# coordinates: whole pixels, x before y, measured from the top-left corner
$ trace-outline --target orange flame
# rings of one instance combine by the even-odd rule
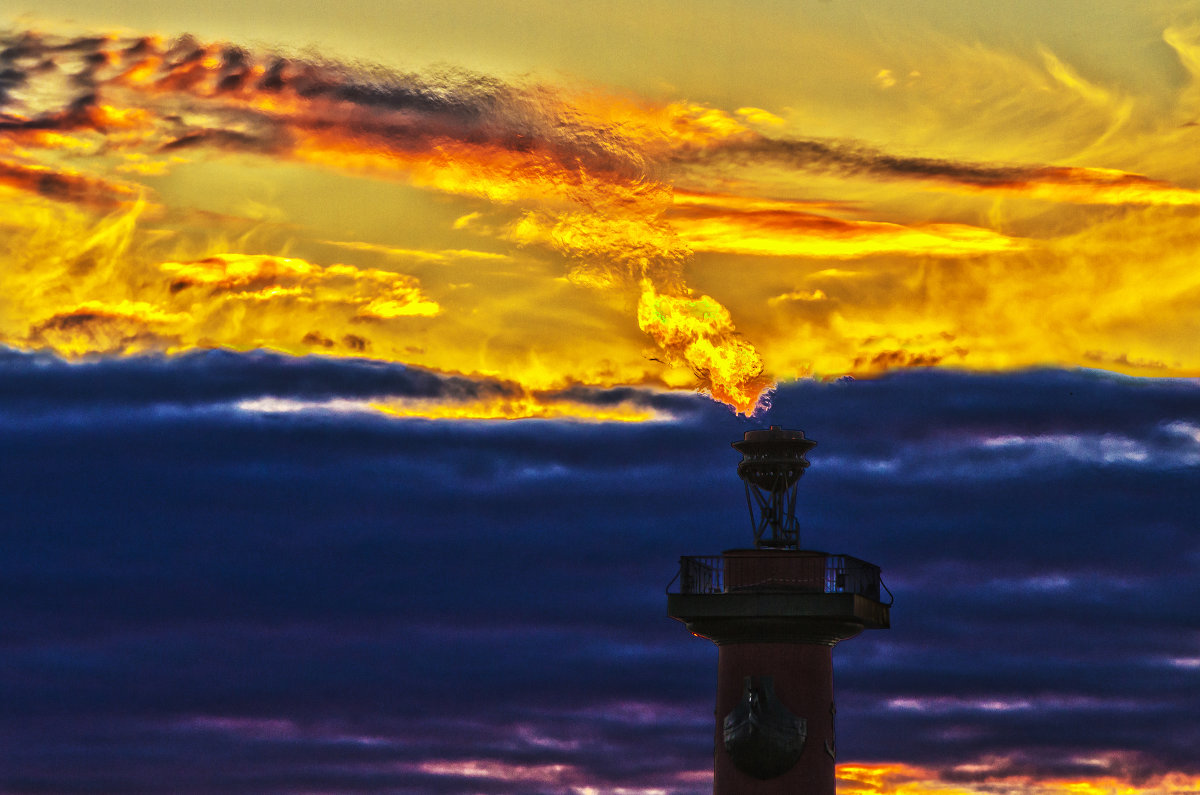
[[[765,376],[762,359],[750,344],[737,336],[729,311],[708,296],[681,297],[659,294],[648,279],[641,282],[642,294],[638,306],[638,326],[651,336],[671,358],[690,367],[713,397],[732,406],[747,417],[760,408],[764,394],[772,385],[770,379]]]

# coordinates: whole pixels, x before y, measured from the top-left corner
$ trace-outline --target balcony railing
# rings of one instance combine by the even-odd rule
[[[747,591],[832,594],[839,593],[858,594],[886,605],[892,605],[892,595],[882,583],[879,567],[847,555],[808,554],[804,555],[783,555],[773,552],[739,552],[735,554],[711,556],[685,556],[680,558],[680,566],[676,576],[667,587],[667,593],[690,594],[721,594]],[[881,589],[887,593],[887,602],[881,600]]]

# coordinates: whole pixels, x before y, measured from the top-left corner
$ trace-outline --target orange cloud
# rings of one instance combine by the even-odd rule
[[[51,205],[26,207],[24,223],[9,230],[10,258],[0,275],[0,343],[22,347],[50,347],[65,355],[112,354],[218,346],[245,349],[263,346],[298,353],[314,350],[361,354],[370,344],[391,326],[437,316],[441,307],[424,293],[415,277],[391,271],[340,264],[323,266],[299,258],[238,254],[217,254],[198,259],[156,260],[153,247],[141,248],[137,242],[139,206],[98,223]]]
[[[88,301],[41,319],[30,327],[25,343],[33,347],[49,347],[64,355],[79,356],[91,353],[116,354],[130,354],[163,348],[172,340],[169,329],[185,322],[189,319],[185,313],[171,313],[146,302],[125,300],[110,304],[100,301]]]
[[[418,417],[430,419],[567,419],[579,422],[644,422],[668,417],[645,407],[624,403],[608,406],[599,406],[576,401],[548,398],[538,393],[524,392],[518,395],[465,401],[397,399],[371,402],[371,408],[389,415],[401,417]]]
[[[1103,771],[1112,766],[1114,755],[1101,754],[1090,760],[1075,760],[1078,766],[1093,766],[1099,774],[1087,777],[1038,776],[1031,772],[1019,773],[1006,772],[1008,759],[985,759],[978,763],[967,763],[942,770],[900,763],[844,763],[837,765],[838,791],[852,795],[985,795],[999,791],[1027,793],[1031,795],[1187,795],[1200,789],[1200,777],[1172,771],[1150,776],[1114,775]]]
[[[375,269],[361,269],[346,265],[318,266],[299,259],[257,255],[219,255],[192,262],[163,262],[158,267],[170,277],[170,291],[174,294],[193,286],[203,286],[225,291],[231,296],[245,299],[266,300],[285,296],[309,303],[340,303],[354,306],[357,317],[383,319],[410,316],[432,316],[439,312],[439,305],[422,294],[416,280],[403,274]]]
[[[37,194],[49,199],[79,204],[102,209],[110,209],[131,204],[137,200],[142,192],[137,186],[89,175],[70,169],[58,169],[38,164],[26,164],[9,160],[0,160],[0,184]]]
[[[788,209],[766,209],[713,211],[684,209],[666,216],[681,238],[694,250],[762,256],[797,256],[845,259],[889,253],[940,256],[967,256],[987,252],[1013,251],[1024,247],[1022,241],[979,227],[948,223],[907,226],[893,223],[842,219]]]
[[[1117,204],[1187,206],[1200,205],[1200,191],[1117,169],[1075,166],[999,164],[924,157],[894,155],[858,142],[771,138],[759,135],[752,138],[723,141],[703,150],[677,151],[674,156],[681,166],[691,169],[708,164],[734,163],[743,167],[761,165],[820,175],[837,175],[893,183],[917,183],[926,188],[973,194],[1015,195],[1048,201],[1083,204]]]

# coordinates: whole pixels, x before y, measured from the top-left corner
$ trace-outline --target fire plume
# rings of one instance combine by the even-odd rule
[[[730,405],[743,414],[750,415],[760,406],[764,394],[771,386],[771,380],[764,376],[762,359],[751,345],[737,336],[729,311],[708,296],[675,296],[659,294],[649,280],[643,280],[641,298],[638,305],[638,326],[651,336],[674,362],[684,363],[694,371],[714,398]]]

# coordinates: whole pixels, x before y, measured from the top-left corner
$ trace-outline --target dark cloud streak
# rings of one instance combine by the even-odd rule
[[[918,180],[986,191],[1024,191],[1038,186],[1057,187],[1075,187],[1097,191],[1127,188],[1152,192],[1173,190],[1171,183],[1127,172],[1061,166],[984,163],[929,157],[895,155],[868,144],[851,140],[793,139],[757,136],[729,141],[707,149],[697,149],[676,153],[672,159],[680,166],[720,163],[742,166],[765,164],[783,166],[801,171],[849,177],[866,177],[888,180]],[[1092,199],[1100,204],[1106,201],[1098,192]]]
[[[0,130],[67,130],[102,127],[88,108],[122,86],[175,99],[180,105],[174,117],[178,126],[188,111],[223,117],[226,127],[190,129],[185,124],[165,148],[199,144],[250,151],[286,152],[290,129],[335,133],[398,151],[426,152],[448,141],[551,157],[566,174],[584,169],[615,173],[631,180],[646,176],[651,165],[639,142],[612,125],[596,125],[572,112],[549,90],[509,85],[493,77],[449,69],[428,77],[371,66],[307,59],[275,53],[255,54],[234,46],[206,46],[185,35],[165,48],[148,38],[122,42],[61,39],[53,36],[9,34],[0,61],[7,65],[5,85],[25,83],[46,61],[102,47],[110,54],[104,58],[87,58],[77,64],[80,92],[63,107],[28,116],[12,116],[0,124]],[[293,110],[262,110],[243,102],[258,93],[298,101]],[[204,63],[212,50],[220,59],[220,69],[210,70]],[[145,65],[148,76],[135,80],[128,75]],[[251,66],[263,67],[256,81]]]

